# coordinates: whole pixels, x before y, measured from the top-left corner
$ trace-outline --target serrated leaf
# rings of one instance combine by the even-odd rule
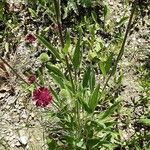
[[[46,69],[47,68],[49,72],[52,72],[56,75],[62,78],[64,78],[64,74],[59,70],[61,69],[59,69],[55,66],[48,62],[46,65]]]
[[[50,42],[49,42],[43,37],[39,35],[36,35],[36,36],[41,43],[47,48],[48,48],[48,49],[54,56],[55,57],[61,61],[61,56],[60,58],[59,51],[55,48],[54,48]]]
[[[101,119],[105,119],[107,117],[111,116],[117,108],[120,103],[120,101],[117,102],[107,109],[102,116]]]
[[[65,54],[68,52],[69,48],[71,43],[70,34],[68,31],[66,37],[66,42],[63,50]]]
[[[90,98],[88,103],[89,107],[91,110],[92,113],[95,109],[98,103],[98,99],[99,93],[100,85],[99,83],[93,92]]]
[[[80,43],[80,36],[77,42],[73,56],[73,60],[72,61],[75,68],[75,69],[79,68],[81,61],[81,56]]]

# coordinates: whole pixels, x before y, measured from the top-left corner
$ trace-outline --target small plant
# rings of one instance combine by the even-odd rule
[[[36,72],[27,75],[29,81],[26,81],[1,55],[0,58],[13,72],[20,79],[27,85],[27,89],[31,92],[33,103],[38,107],[44,108],[51,105],[45,116],[49,121],[49,125],[46,129],[48,134],[47,139],[47,144],[50,150],[90,150],[107,149],[109,150],[122,149],[126,147],[134,149],[134,144],[137,150],[141,148],[137,143],[140,142],[141,138],[145,140],[143,145],[147,147],[149,146],[148,140],[149,134],[139,131],[132,136],[130,141],[123,141],[121,136],[122,134],[119,127],[120,111],[122,107],[122,103],[119,94],[123,75],[122,75],[121,71],[117,72],[118,64],[124,54],[125,44],[132,25],[133,17],[136,11],[137,1],[135,0],[132,4],[131,12],[124,36],[120,31],[112,34],[110,32],[115,25],[120,29],[124,26],[124,22],[129,18],[124,16],[114,25],[107,23],[107,17],[109,9],[103,0],[102,5],[100,5],[99,1],[81,0],[76,1],[72,0],[67,1],[63,1],[61,5],[59,0],[54,0],[50,2],[47,0],[38,0],[30,3],[32,8],[27,9],[33,19],[38,18],[37,8],[44,10],[44,14],[42,17],[47,16],[53,22],[53,26],[47,28],[42,31],[37,30],[36,34],[27,34],[25,38],[25,43],[31,45],[37,40],[48,50],[41,53],[37,59],[41,60],[41,65]],[[78,10],[82,8],[93,8],[90,12],[90,17],[87,15],[83,15],[79,23],[79,25],[70,30],[71,29],[64,29],[63,23],[72,10],[78,15]],[[149,126],[149,118],[147,109],[134,123],[135,127],[139,125],[147,129]],[[149,98],[148,97],[149,92],[147,90],[149,84],[146,80],[142,80],[141,85],[143,89],[142,93],[146,93],[146,97],[142,94],[140,101],[142,103],[147,107]],[[60,42],[55,41],[49,42],[49,38],[44,37],[49,29],[54,30],[54,33],[58,35]],[[100,14],[97,15],[93,10],[97,8],[95,6],[102,7],[102,20],[98,20]],[[134,102],[135,107],[141,104]],[[103,38],[97,38],[99,33]],[[71,33],[73,29],[75,34]],[[35,4],[39,4],[38,8]],[[115,80],[111,80],[113,76]]]

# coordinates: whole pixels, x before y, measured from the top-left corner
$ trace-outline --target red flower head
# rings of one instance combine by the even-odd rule
[[[30,75],[28,78],[28,82],[31,84],[35,82],[36,78],[36,76],[34,75]]]
[[[26,34],[25,41],[28,43],[32,43],[36,40],[35,36],[31,35],[33,34],[28,34],[27,36]]]
[[[46,107],[50,102],[51,104],[52,98],[51,94],[48,89],[44,87],[40,87],[40,88],[34,90],[33,92],[33,96],[32,97],[33,101],[37,102],[36,103],[36,106]]]

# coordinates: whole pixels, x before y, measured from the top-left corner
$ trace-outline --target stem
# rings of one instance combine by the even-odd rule
[[[129,33],[132,21],[136,6],[136,0],[133,2],[131,13],[130,16],[126,30],[124,38],[121,46],[120,51],[118,55],[115,63],[113,68],[112,69],[112,70],[106,81],[102,91],[104,91],[111,77],[112,77],[116,70],[118,63],[122,57],[124,52],[124,49],[128,34]]]
[[[62,48],[64,47],[64,42],[62,32],[61,24],[61,20],[60,9],[59,0],[54,0],[55,12],[56,10],[57,23],[59,32],[59,36]],[[74,94],[75,92],[75,86],[74,85],[72,76],[71,71],[69,66],[69,62],[68,57],[69,56],[65,55],[65,60],[69,74],[69,75],[71,82]]]
[[[29,83],[25,81],[26,80],[22,78],[11,65],[4,59],[0,56],[0,58],[3,62],[5,64],[13,71],[13,73],[25,83],[28,85],[31,85]]]

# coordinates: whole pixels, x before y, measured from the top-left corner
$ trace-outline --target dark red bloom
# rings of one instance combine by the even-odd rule
[[[36,78],[36,76],[34,75],[30,75],[28,78],[28,82],[31,84],[35,82]]]
[[[33,43],[36,39],[34,35],[30,34],[28,34],[27,36],[26,34],[25,41],[28,43]]]
[[[52,98],[50,91],[49,92],[48,88],[42,87],[39,88],[34,90],[33,93],[32,98],[34,102],[35,100],[36,106],[46,107],[44,106],[47,106],[50,102],[51,104]]]

